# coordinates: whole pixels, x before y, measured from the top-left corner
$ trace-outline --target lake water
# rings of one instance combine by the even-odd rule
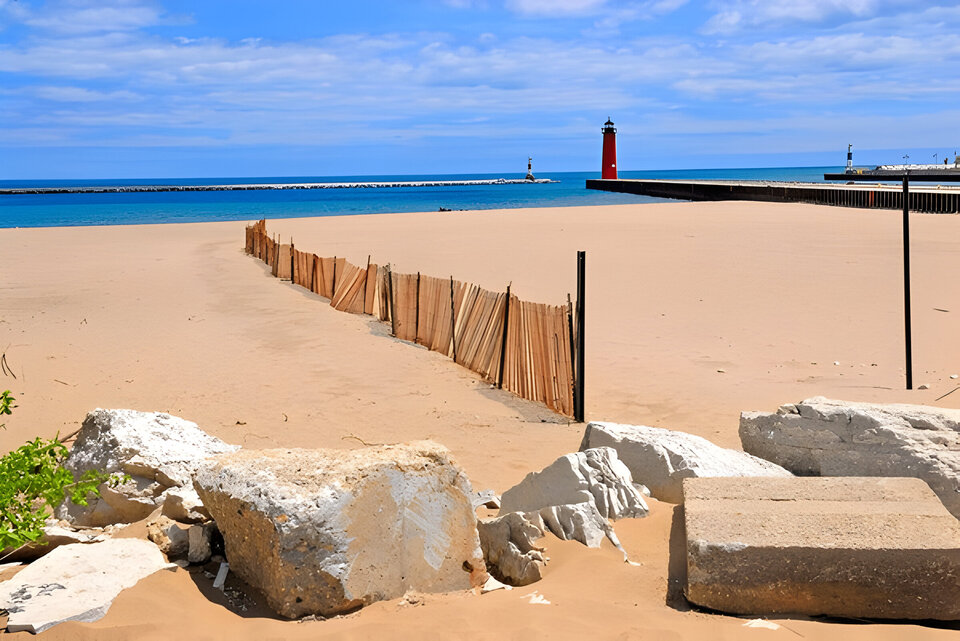
[[[585,189],[585,180],[599,177],[597,172],[564,172],[560,173],[537,173],[537,178],[548,178],[558,182],[543,184],[291,190],[166,192],[83,194],[0,195],[0,227],[26,227],[174,223],[428,211],[441,209],[469,210],[620,204],[663,201],[655,198]],[[520,175],[484,174],[436,175],[321,176],[185,179],[0,181],[0,188],[23,187],[118,185],[185,185],[320,182],[384,182],[438,180],[465,180],[524,177]],[[841,171],[842,167],[804,167],[800,168],[727,169],[619,172],[621,178],[760,180],[822,182],[826,171]]]

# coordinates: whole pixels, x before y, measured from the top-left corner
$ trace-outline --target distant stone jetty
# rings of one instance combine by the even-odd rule
[[[38,187],[4,188],[0,189],[0,195],[49,194],[97,193],[171,192],[271,190],[383,188],[416,187],[479,186],[489,185],[536,184],[559,182],[548,179],[537,179],[533,180],[496,178],[498,179],[385,182],[285,183],[266,183],[207,185],[135,185]]]

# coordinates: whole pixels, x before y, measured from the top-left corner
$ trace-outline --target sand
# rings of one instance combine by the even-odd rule
[[[526,300],[559,304],[575,289],[575,250],[587,250],[587,419],[639,423],[694,432],[724,446],[736,447],[739,411],[767,410],[814,395],[861,401],[906,402],[960,408],[960,392],[935,400],[960,384],[948,376],[960,372],[960,285],[954,277],[960,253],[960,216],[913,215],[915,383],[930,389],[905,391],[903,369],[900,221],[899,213],[787,204],[723,202],[268,220],[268,229],[317,254],[343,256],[356,264],[392,262],[395,270],[461,279],[498,291],[511,282],[515,293]],[[244,222],[200,224],[0,230],[0,347],[18,378],[0,376],[0,387],[12,389],[19,405],[0,438],[4,452],[37,435],[69,434],[94,406],[166,411],[197,422],[210,433],[245,447],[360,447],[359,439],[373,444],[432,438],[450,448],[477,487],[501,491],[579,445],[583,427],[495,389],[440,355],[390,338],[386,327],[367,317],[335,312],[318,296],[272,278],[262,264],[242,252]],[[478,597],[462,594],[425,596],[419,605],[385,601],[338,620],[300,623],[278,620],[259,608],[237,615],[189,572],[159,573],[121,595],[99,623],[61,625],[44,634],[48,639],[197,638],[417,638],[440,635],[457,638],[738,638],[749,635],[819,638],[946,637],[951,631],[912,625],[856,625],[788,618],[779,631],[743,628],[744,619],[687,611],[668,595],[684,556],[670,551],[674,506],[652,501],[650,518],[617,524],[621,540],[638,566],[624,565],[611,547],[598,551],[550,538],[546,579],[532,586]],[[536,591],[552,603],[532,604],[522,597]]]

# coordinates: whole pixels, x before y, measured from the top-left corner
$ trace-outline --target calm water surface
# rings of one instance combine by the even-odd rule
[[[596,172],[537,173],[537,178],[548,178],[559,182],[544,184],[341,189],[80,194],[0,195],[0,227],[29,227],[199,222],[426,211],[441,209],[468,210],[622,204],[645,202],[674,202],[653,198],[585,189],[585,180],[599,177]],[[479,174],[452,174],[446,175],[319,176],[185,179],[0,181],[0,188],[32,186],[173,185],[325,182],[376,182],[518,178],[523,175]],[[839,167],[808,167],[803,168],[728,169],[620,172],[620,178],[725,179],[822,182],[824,171],[840,171]]]

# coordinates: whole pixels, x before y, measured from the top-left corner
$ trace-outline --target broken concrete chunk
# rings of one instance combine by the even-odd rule
[[[499,509],[501,504],[500,496],[490,489],[475,492],[473,496],[473,504],[474,508],[485,507],[491,509]]]
[[[175,486],[167,490],[162,500],[162,513],[173,520],[183,523],[198,523],[212,519],[192,485],[188,487]]]
[[[500,514],[511,512],[524,512],[529,520],[535,513],[543,521],[544,527],[560,538],[566,540],[577,540],[591,547],[598,547],[605,536],[619,548],[619,543],[607,519],[614,519],[645,516],[648,510],[640,489],[634,484],[629,470],[619,460],[612,448],[600,447],[562,456],[542,471],[528,474],[523,481],[502,495]]]
[[[594,505],[601,517],[615,519],[646,515],[648,510],[642,495],[634,485],[630,472],[611,448],[599,447],[562,456],[541,471],[528,474],[523,481],[504,493],[501,500],[501,513],[537,511],[544,507],[584,503]]]
[[[136,539],[111,539],[103,542],[61,546],[22,570],[10,580],[0,584],[0,606],[10,612],[6,630],[10,632],[26,631],[40,633],[59,623],[67,621],[93,622],[104,616],[116,596],[123,590],[134,585],[141,579],[159,570],[176,567],[166,563],[161,553],[153,543]]]
[[[214,523],[190,525],[188,532],[188,561],[192,564],[203,564],[210,560],[212,553],[211,543],[213,533],[216,528]]]
[[[229,570],[229,564],[226,562],[221,562],[213,584],[214,589],[223,590]]]
[[[58,507],[56,516],[79,525],[105,525],[113,523],[129,523],[145,518],[170,497],[173,504],[165,511],[175,514],[182,509],[189,517],[192,508],[183,502],[189,500],[190,493],[170,492],[171,488],[191,488],[193,473],[206,457],[239,449],[201,431],[195,423],[163,413],[97,409],[87,415],[65,465],[76,476],[92,468],[106,472],[129,475],[130,479],[117,487],[100,486],[101,498],[90,498],[88,506],[78,506],[67,500]]]
[[[497,579],[511,585],[520,586],[539,581],[542,577],[542,569],[546,562],[543,553],[544,549],[534,545],[536,541],[544,536],[542,522],[535,512],[533,521],[522,513],[512,512],[490,519],[481,519],[477,524],[480,541],[487,567]]]
[[[195,487],[223,535],[230,570],[264,593],[269,606],[290,619],[315,614],[326,616],[348,611],[375,601],[399,597],[409,591],[436,592],[460,590],[482,585],[487,576],[479,543],[469,481],[445,448],[430,441],[346,451],[285,449],[237,452],[219,457],[197,473]]]
[[[503,589],[504,590],[511,590],[512,586],[502,583],[492,576],[490,576],[481,588],[481,594],[485,594],[491,592]]]
[[[682,502],[682,482],[683,478],[746,476],[791,476],[790,472],[777,465],[743,452],[722,448],[701,437],[688,433],[652,427],[601,422],[592,422],[587,425],[581,445],[581,450],[594,447],[607,446],[615,449],[619,458],[629,469],[635,482],[642,483],[648,487],[651,495],[659,500],[675,503]]]
[[[779,614],[821,615],[860,618],[960,620],[960,522],[949,514],[924,481],[912,478],[796,477],[792,478],[705,478],[684,480],[688,573],[686,595],[692,603],[723,612],[756,616]]]
[[[160,550],[170,559],[186,558],[189,551],[189,536],[188,532],[191,526],[184,526],[165,516],[161,515],[147,524],[147,530],[148,538],[156,544]]]
[[[906,476],[924,479],[954,517],[960,518],[960,410],[915,405],[858,403],[815,397],[799,403],[781,406],[776,413],[743,412],[740,421],[740,437],[745,450],[777,463],[799,475],[844,476]]]
[[[623,551],[613,527],[606,518],[601,515],[594,506],[588,503],[580,503],[550,506],[542,508],[537,512],[531,512],[526,514],[528,518],[538,517],[544,530],[549,531],[562,540],[576,540],[592,548],[599,548],[605,538],[609,540],[619,549]]]

